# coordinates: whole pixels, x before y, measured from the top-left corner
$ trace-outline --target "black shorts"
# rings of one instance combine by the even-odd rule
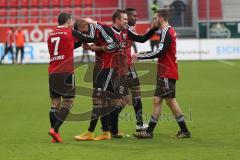
[[[155,91],[154,96],[165,98],[175,98],[176,96],[176,88],[175,90],[176,84],[176,79],[167,78],[163,78],[157,77],[157,82]]]
[[[93,81],[93,88],[96,88],[96,82],[97,78],[101,72],[101,69],[98,67],[94,67],[93,72],[93,77],[92,75]]]
[[[112,68],[107,68],[109,69],[102,69],[97,75],[97,72],[93,73],[96,75],[93,75],[94,79],[93,86],[94,86],[93,97],[105,96],[106,97],[112,99],[119,99],[128,94],[128,90],[126,80],[126,76],[120,76],[116,69]]]
[[[127,80],[127,84],[128,88],[137,87],[135,86],[140,86],[140,81],[138,77],[137,73],[134,67],[135,66],[130,66],[128,67]]]
[[[74,98],[75,96],[75,81],[74,74],[70,73],[58,73],[54,74],[49,74],[49,85],[50,97],[53,98],[61,98],[61,97],[65,99],[70,98]]]

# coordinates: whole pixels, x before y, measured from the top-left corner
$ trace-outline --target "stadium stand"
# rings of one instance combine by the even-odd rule
[[[0,24],[5,24],[6,22],[11,24],[20,23],[52,23],[56,22],[55,16],[62,12],[62,11],[71,13],[77,17],[89,17],[94,18],[101,21],[111,21],[111,15],[113,11],[119,7],[119,0],[20,0],[22,1],[14,0],[0,0]],[[146,8],[147,4],[147,0],[139,0],[137,6],[132,0],[126,0],[127,5],[121,7],[133,7],[140,11],[139,14],[139,19],[144,20],[148,20],[148,12]]]
[[[221,19],[223,18],[222,11],[222,1],[220,0],[209,0],[209,9],[208,7],[207,0],[198,0],[198,14],[199,20],[208,20],[206,19],[212,20]],[[209,15],[208,13],[207,11],[209,11]]]
[[[235,20],[239,21],[240,17],[239,13],[238,15],[239,10],[240,2],[239,0],[222,0],[222,9],[224,14],[223,15],[223,19],[227,20],[227,19],[231,20]]]

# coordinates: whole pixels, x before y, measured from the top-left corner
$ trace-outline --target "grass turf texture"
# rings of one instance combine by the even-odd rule
[[[0,104],[1,108],[0,115],[0,160],[11,160],[19,159],[28,160],[49,159],[53,160],[66,159],[70,160],[81,159],[95,159],[99,160],[106,159],[130,159],[147,160],[145,159],[157,160],[161,159],[168,160],[206,160],[213,159],[224,160],[239,159],[240,153],[239,149],[240,145],[239,131],[240,131],[239,105],[240,77],[240,61],[231,61],[231,65],[214,61],[206,61],[204,62],[179,62],[180,74],[180,81],[177,82],[177,99],[188,119],[188,125],[192,133],[192,138],[180,140],[170,138],[169,136],[177,133],[178,127],[175,121],[171,119],[171,114],[165,104],[163,112],[169,117],[163,118],[158,124],[155,130],[154,139],[142,140],[135,139],[132,135],[135,129],[134,112],[131,107],[127,107],[122,113],[120,123],[120,128],[123,132],[131,135],[131,137],[120,140],[104,141],[78,142],[73,140],[73,136],[87,130],[89,122],[85,121],[66,122],[60,130],[64,143],[62,144],[51,144],[50,138],[47,134],[49,127],[48,113],[50,106],[47,79],[47,65],[0,65]],[[91,99],[84,96],[77,96],[73,110],[74,113],[91,110]],[[85,72],[86,66],[82,66],[77,69],[77,85],[91,87],[91,83],[83,82],[82,77]],[[149,115],[152,111],[151,98],[143,98],[144,113]],[[100,133],[100,125],[97,126],[95,136]]]

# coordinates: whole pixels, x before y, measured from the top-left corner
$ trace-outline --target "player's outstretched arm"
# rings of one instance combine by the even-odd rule
[[[89,35],[86,35],[77,30],[73,30],[72,33],[73,36],[81,41],[81,42],[86,43],[90,43],[95,42],[95,33],[94,35],[95,29],[94,27],[91,23],[90,25],[90,31]]]
[[[166,27],[163,31],[163,33],[161,37],[161,40],[159,44],[159,48],[157,50],[153,51],[143,52],[140,54],[138,54],[138,58],[139,60],[144,59],[152,59],[157,58],[163,55],[169,47],[171,44],[172,40],[170,35],[168,31],[168,27]]]
[[[136,33],[128,29],[128,34],[131,40],[137,42],[143,43],[145,42],[153,36],[158,29],[159,28],[155,27],[151,29],[147,32],[147,33],[143,35],[139,35]]]

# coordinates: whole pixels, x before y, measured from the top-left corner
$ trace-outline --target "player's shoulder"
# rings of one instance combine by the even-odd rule
[[[171,26],[170,25],[168,30],[169,34],[173,37],[176,37],[176,33],[175,29]]]

